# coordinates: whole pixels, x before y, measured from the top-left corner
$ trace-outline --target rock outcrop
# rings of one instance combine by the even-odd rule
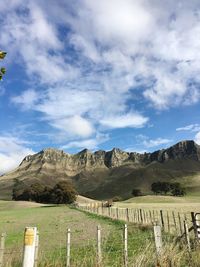
[[[112,150],[107,152],[102,150],[97,151],[93,153],[89,150],[85,149],[80,152],[76,154],[68,154],[63,151],[50,148],[45,149],[36,154],[26,156],[20,165],[18,170],[25,171],[34,170],[40,172],[44,171],[45,172],[49,170],[57,171],[58,173],[62,172],[69,176],[73,176],[85,170],[92,170],[102,168],[113,168],[125,165],[131,165],[138,164],[142,166],[149,164],[153,162],[158,162],[163,163],[170,160],[185,159],[189,159],[197,161],[200,161],[200,146],[193,141],[182,141],[173,146],[169,148],[156,151],[152,153],[147,153],[141,154],[133,152],[129,153],[116,148]]]
[[[131,185],[140,183],[143,184],[149,184],[156,179],[160,179],[168,177],[170,179],[174,177],[187,175],[200,170],[200,146],[192,141],[182,141],[166,149],[159,150],[152,153],[147,153],[141,154],[134,152],[126,152],[119,149],[115,148],[110,151],[99,150],[94,153],[86,149],[76,154],[69,154],[61,150],[49,148],[43,150],[36,154],[26,156],[21,163],[15,170],[0,177],[0,191],[7,186],[10,188],[15,179],[19,179],[30,183],[34,181],[40,181],[45,184],[53,184],[59,179],[70,179],[75,185],[79,192],[88,193],[86,195],[95,197],[99,191],[100,186],[103,193],[110,190],[116,191],[126,183]],[[94,195],[89,194],[95,189]],[[107,184],[109,189],[103,189]],[[165,166],[169,166],[167,170]]]

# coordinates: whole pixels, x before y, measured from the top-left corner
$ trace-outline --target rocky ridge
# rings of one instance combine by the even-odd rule
[[[48,169],[53,169],[59,173],[61,170],[65,172],[66,175],[71,176],[75,175],[85,170],[92,170],[102,168],[113,168],[125,165],[139,165],[144,166],[154,162],[164,163],[170,160],[185,159],[189,159],[197,161],[200,161],[200,146],[195,143],[195,142],[191,140],[189,141],[184,141],[177,143],[177,144],[166,149],[159,150],[152,153],[147,153],[141,154],[134,152],[126,152],[119,149],[115,148],[110,151],[105,151],[101,150],[94,152],[94,153],[86,149],[76,154],[70,154],[63,152],[65,151],[49,148],[45,149],[36,154],[26,156],[18,168],[18,170],[24,170],[28,171],[30,168],[34,170],[36,167],[40,171],[44,171]]]

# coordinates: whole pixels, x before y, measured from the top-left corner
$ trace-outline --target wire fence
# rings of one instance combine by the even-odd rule
[[[121,220],[138,224],[143,225],[151,225],[155,223],[155,222],[161,225],[164,231],[174,235],[179,236],[183,235],[184,231],[185,231],[184,226],[184,222],[187,222],[188,229],[189,228],[193,227],[196,223],[200,222],[199,218],[192,219],[191,212],[181,212],[169,210],[161,210],[134,208],[128,208],[108,207],[104,207],[102,203],[96,202],[98,203],[82,204],[77,204],[77,207],[82,210],[99,215],[107,217],[114,219]]]
[[[73,239],[77,234],[77,229],[69,228],[59,236],[59,227],[49,232],[42,231],[32,238],[36,241],[32,242],[27,238],[25,232],[23,245],[15,244],[11,247],[6,245],[6,239],[9,238],[9,233],[1,235],[0,250],[0,267],[59,267],[63,266],[70,267],[116,267],[137,267],[160,266],[200,266],[200,252],[198,248],[198,244],[200,239],[198,222],[196,214],[185,214],[160,210],[161,211],[138,209],[127,209],[111,207],[105,207],[94,204],[92,205],[79,205],[78,209],[91,213],[110,218],[120,223],[115,230],[106,231],[101,225],[97,225],[95,233],[88,236],[84,235],[85,229],[80,229],[79,239]],[[29,247],[32,243],[34,248],[32,251],[34,260],[34,265],[24,265],[27,241]],[[194,218],[196,221],[196,229],[194,226]],[[124,220],[126,223],[120,222]],[[82,242],[79,241],[83,238]],[[23,239],[23,233],[21,235]]]

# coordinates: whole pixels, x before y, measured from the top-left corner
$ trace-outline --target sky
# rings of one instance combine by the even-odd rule
[[[193,139],[200,145],[200,0],[163,1],[157,0],[31,0],[0,1],[0,49],[8,52],[6,57],[0,64],[6,68],[7,72],[0,84],[0,174],[16,168],[26,155],[35,153],[47,147],[53,147],[71,153],[75,153],[85,148],[94,151],[101,149],[110,151],[114,146],[126,151],[145,152],[168,147],[182,140]]]

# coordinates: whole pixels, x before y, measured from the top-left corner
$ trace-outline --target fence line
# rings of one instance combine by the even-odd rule
[[[187,221],[188,228],[194,226],[194,220],[196,220],[195,225],[195,229],[194,229],[196,237],[200,237],[200,219],[199,222],[199,226],[196,224],[197,220],[190,217],[191,215],[187,213],[182,213],[173,211],[163,210],[158,210],[135,208],[128,208],[110,207],[106,207],[101,203],[97,203],[83,204],[77,204],[78,208],[88,212],[107,217],[114,219],[145,225],[152,225],[157,221],[161,226],[163,231],[174,234],[178,236],[182,236],[184,232],[184,221]]]

